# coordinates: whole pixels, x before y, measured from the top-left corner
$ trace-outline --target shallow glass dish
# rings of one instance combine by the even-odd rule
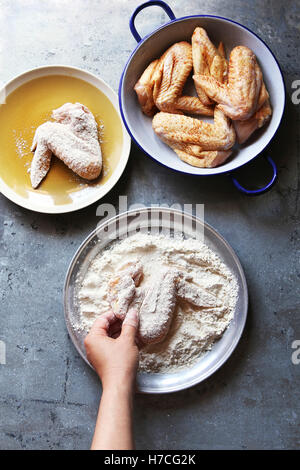
[[[175,373],[138,373],[137,380],[137,388],[139,392],[148,393],[165,393],[177,391],[190,387],[204,380],[214,373],[229,358],[236,346],[241,336],[246,320],[248,304],[248,294],[245,276],[238,258],[233,250],[223,237],[210,226],[194,216],[174,209],[156,208],[145,208],[123,213],[99,225],[84,241],[78,249],[71,262],[67,272],[64,288],[64,305],[66,325],[70,336],[77,350],[83,359],[90,365],[86,357],[84,345],[85,332],[77,329],[74,325],[79,324],[80,314],[77,302],[77,290],[80,285],[80,279],[83,278],[91,262],[95,257],[118,241],[111,235],[117,230],[120,239],[134,234],[138,230],[146,232],[167,234],[173,236],[181,235],[187,238],[193,237],[201,240],[218,255],[236,277],[238,284],[238,298],[233,319],[221,338],[213,345],[212,349],[207,352],[191,367],[179,370]]]

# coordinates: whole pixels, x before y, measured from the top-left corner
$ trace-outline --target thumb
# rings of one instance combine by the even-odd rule
[[[133,308],[131,308],[128,312],[122,325],[122,330],[121,335],[122,337],[126,337],[131,339],[134,341],[136,334],[139,322],[139,318],[137,310]]]

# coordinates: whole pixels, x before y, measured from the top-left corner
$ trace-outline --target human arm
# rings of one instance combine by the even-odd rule
[[[109,336],[109,332],[114,331],[117,322],[113,313],[104,314],[96,320],[85,340],[85,345],[88,359],[95,369],[102,382],[102,395],[93,439],[91,447],[92,450],[108,449],[117,450],[134,449],[132,426],[133,397],[136,373],[138,362],[138,348],[135,341],[136,332],[138,325],[138,313],[132,309],[128,313],[123,323],[120,335],[116,338]],[[117,336],[113,332],[112,336]]]

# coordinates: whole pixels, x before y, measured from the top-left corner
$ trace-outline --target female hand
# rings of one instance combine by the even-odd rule
[[[84,342],[89,362],[93,365],[102,382],[103,388],[112,386],[121,385],[131,388],[135,380],[139,357],[138,348],[135,340],[139,320],[137,311],[131,308],[128,312],[122,325],[112,312],[106,313],[100,316],[94,323]]]

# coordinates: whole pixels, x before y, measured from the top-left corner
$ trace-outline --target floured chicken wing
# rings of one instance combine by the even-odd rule
[[[184,279],[184,276],[180,276],[177,281],[177,296],[178,298],[187,302],[196,307],[201,308],[212,308],[221,306],[221,302],[212,294],[201,288],[193,283],[188,281]]]
[[[140,283],[143,276],[143,269],[141,263],[137,261],[136,263],[131,262],[121,267],[117,276],[110,282],[108,296],[111,307],[116,317],[123,321],[136,295],[136,288]]]
[[[248,48],[244,46],[237,46],[231,52],[229,61],[228,82],[223,84],[213,77],[202,74],[197,74],[193,77],[196,85],[202,88],[208,96],[219,104],[219,108],[228,116],[234,120],[246,120],[253,115],[256,109],[262,83],[262,75],[260,69],[257,64],[255,54]]]
[[[79,103],[67,103],[52,112],[52,116],[55,122],[47,122],[38,127],[35,133],[31,150],[35,151],[31,166],[30,174],[32,187],[37,188],[50,169],[50,166],[52,154],[59,158],[72,170],[80,176],[88,180],[92,180],[98,177],[102,168],[102,156],[98,136],[97,124],[92,113],[83,105]]]
[[[160,342],[164,340],[170,328],[178,299],[182,300],[197,308],[218,308],[222,305],[215,296],[191,282],[187,280],[185,275],[180,271],[165,267],[159,269],[157,275],[150,280],[150,286],[144,294],[143,300],[139,309],[139,319],[140,317],[138,337],[143,344],[151,344]]]
[[[220,43],[218,50],[210,40],[205,30],[201,27],[197,27],[192,36],[192,51],[194,75],[206,75],[211,76],[222,83],[226,81],[228,69],[223,43]],[[207,106],[213,103],[211,99],[210,99],[202,88],[196,81],[194,81],[196,90],[199,98],[202,103]]]
[[[145,296],[140,308],[139,315],[140,320],[139,325],[139,338],[143,344],[157,343],[163,341],[169,330],[176,305],[176,275],[172,270],[165,268],[158,272],[154,279],[151,280],[151,286],[145,294]]]
[[[186,302],[197,308],[219,308],[221,304],[215,296],[190,281],[182,271],[164,266],[158,267],[157,273],[148,280],[146,286],[139,286],[143,275],[143,266],[139,261],[127,263],[121,267],[116,277],[113,278],[109,284],[108,298],[115,316],[123,321],[129,309],[136,308],[139,313],[139,319],[138,338],[141,344],[147,345],[148,344],[158,343],[164,340],[169,331],[177,304],[179,300]]]

